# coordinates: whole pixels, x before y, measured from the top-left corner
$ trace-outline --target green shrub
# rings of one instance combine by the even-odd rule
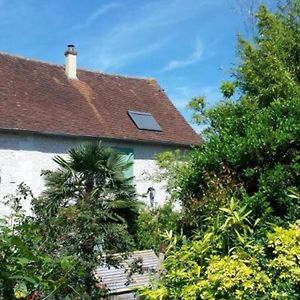
[[[141,250],[146,249],[153,249],[158,253],[164,241],[163,234],[167,231],[171,231],[175,233],[179,233],[180,227],[180,213],[174,210],[173,206],[170,202],[166,202],[163,206],[153,209],[148,207],[144,207],[140,212],[137,221],[137,231],[135,235],[135,239],[137,248]]]
[[[84,295],[84,289],[82,283],[84,272],[79,258],[74,256],[68,256],[58,252],[52,252],[46,247],[47,243],[44,238],[42,228],[40,225],[33,222],[31,217],[26,217],[22,209],[21,202],[32,193],[24,184],[21,184],[16,194],[11,196],[6,202],[12,210],[11,216],[0,220],[0,299],[43,299],[46,297],[53,299],[59,296],[65,299],[84,299],[80,295]]]
[[[169,176],[168,189],[182,204],[184,232],[191,238],[178,245],[175,239],[170,243],[164,265],[158,280],[154,280],[151,286],[141,292],[145,299],[163,299],[167,300],[194,299],[232,299],[255,300],[284,299],[293,300],[300,299],[300,214],[299,195],[294,191],[300,188],[300,61],[300,1],[285,1],[274,14],[262,5],[257,13],[257,35],[250,43],[240,37],[238,51],[240,60],[238,65],[233,71],[234,82],[221,84],[221,89],[225,99],[214,107],[206,109],[204,97],[193,98],[188,106],[193,109],[193,118],[196,122],[208,125],[203,134],[205,143],[193,149],[177,167],[175,171],[163,171]]]
[[[261,6],[257,13],[257,36],[250,43],[240,37],[238,49],[240,61],[233,71],[233,83],[223,82],[221,87],[225,99],[214,107],[206,108],[203,97],[193,98],[188,106],[193,109],[193,119],[207,127],[203,134],[206,143],[196,148],[185,158],[185,163],[178,165],[175,172],[169,172],[168,187],[174,198],[180,201],[187,217],[186,233],[192,234],[193,230],[203,226],[207,217],[212,217],[219,207],[227,203],[231,197],[237,197],[252,210],[254,219],[261,218],[265,221],[284,225],[299,219],[300,205],[288,196],[289,188],[298,188],[300,184],[300,79],[300,42],[300,8],[299,1],[287,1],[284,6],[279,7],[276,13],[269,12],[266,7]],[[235,91],[235,99],[230,98]]]
[[[252,236],[245,237],[242,233],[244,240],[239,242],[240,233],[236,235],[235,247],[226,252],[222,246],[223,235],[230,234],[232,229],[227,218],[217,231],[213,229],[185,244],[178,249],[175,243],[169,248],[160,280],[153,282],[152,288],[143,290],[140,294],[147,299],[166,299],[170,300],[189,299],[242,299],[246,300],[265,299],[300,299],[300,220],[293,224],[287,229],[277,226],[270,231],[264,243],[255,241]],[[247,223],[246,219],[240,220],[239,225],[234,227],[238,231],[243,232],[243,228]]]

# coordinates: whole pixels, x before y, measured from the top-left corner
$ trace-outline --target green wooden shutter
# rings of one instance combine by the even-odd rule
[[[125,176],[128,178],[133,177],[134,175],[134,154],[133,149],[129,148],[117,147],[113,147],[113,149],[114,149],[122,154],[122,156],[126,162],[132,162],[132,164],[129,169],[125,172]]]

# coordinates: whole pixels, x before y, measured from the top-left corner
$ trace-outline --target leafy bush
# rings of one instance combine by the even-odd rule
[[[140,211],[137,221],[137,231],[135,235],[135,239],[137,248],[141,250],[146,249],[153,249],[158,253],[160,249],[164,242],[163,234],[167,231],[171,231],[175,233],[179,233],[180,227],[180,213],[175,211],[174,211],[172,203],[166,202],[163,206],[153,209],[146,207]]]
[[[106,293],[94,276],[94,269],[102,264],[119,264],[111,255],[115,252],[124,252],[130,250],[133,245],[133,239],[129,231],[129,226],[134,223],[137,213],[137,203],[134,198],[135,192],[130,178],[126,177],[125,172],[129,165],[119,153],[99,144],[87,144],[70,150],[68,160],[58,156],[53,159],[58,165],[58,169],[54,171],[46,171],[46,189],[42,196],[32,200],[33,215],[25,217],[21,208],[22,198],[30,197],[30,191],[22,184],[17,194],[9,199],[14,210],[9,222],[4,222],[0,229],[0,299],[29,299],[33,300],[46,299],[52,300],[57,299],[98,299]]]
[[[299,62],[300,52],[300,1],[286,1],[284,5],[278,6],[276,13],[270,13],[265,6],[261,6],[257,13],[257,35],[252,43],[239,38],[239,49],[240,63],[233,71],[234,82],[223,82],[221,87],[225,100],[213,108],[206,109],[203,97],[192,99],[188,106],[193,109],[193,119],[197,122],[208,126],[203,133],[205,142],[202,146],[195,148],[177,168],[175,172],[168,172],[168,166],[161,166],[167,170],[163,172],[169,176],[168,188],[174,198],[180,200],[183,208],[183,221],[185,232],[191,238],[178,245],[175,239],[171,241],[160,277],[150,287],[141,292],[145,299],[163,299],[168,300],[191,299],[287,299],[292,300],[300,299],[300,214],[299,195],[294,191],[300,188],[300,66]]]
[[[16,195],[11,195],[6,202],[11,207],[12,211],[10,216],[1,220],[0,231],[0,299],[43,299],[47,296],[49,300],[59,297],[64,297],[64,299],[84,299],[79,295],[84,295],[84,290],[82,287],[82,280],[84,272],[78,259],[74,256],[66,256],[60,253],[54,253],[45,247],[47,243],[43,237],[41,226],[32,221],[32,217],[26,217],[23,212],[21,202],[27,197],[31,195],[30,190],[22,183],[18,189]]]
[[[284,225],[299,218],[300,210],[298,203],[288,196],[288,189],[300,187],[300,100],[300,66],[299,62],[300,46],[298,42],[300,38],[300,7],[298,1],[288,1],[285,6],[280,6],[275,14],[270,12],[262,5],[257,14],[257,35],[252,43],[239,37],[239,49],[240,63],[233,71],[234,82],[223,82],[221,88],[224,94],[225,100],[214,107],[206,109],[203,97],[193,98],[188,106],[193,109],[193,118],[200,124],[206,123],[207,127],[203,133],[205,142],[202,146],[196,148],[187,156],[184,164],[179,165],[175,172],[169,172],[169,191],[172,191],[173,197],[180,200],[187,216],[186,233],[192,233],[193,229],[202,227],[208,217],[212,217],[218,210],[217,208],[229,202],[231,197],[237,197],[252,210],[253,219],[261,218],[265,221]]]
[[[233,212],[230,208],[222,208],[223,212],[228,212],[227,218],[217,229],[212,227],[205,233],[184,244],[178,248],[175,241],[171,241],[160,279],[154,282],[152,288],[143,290],[140,294],[147,299],[168,299],[172,300],[187,299],[252,299],[300,299],[300,220],[291,225],[288,229],[276,226],[263,242],[258,242],[244,231],[250,229],[247,218],[240,218],[238,211],[242,209],[237,207]],[[231,236],[234,247],[230,249],[223,247],[227,236]],[[232,221],[232,214],[237,221]],[[248,211],[242,214],[249,215]]]

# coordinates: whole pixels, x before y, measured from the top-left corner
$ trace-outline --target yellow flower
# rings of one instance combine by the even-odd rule
[[[18,299],[24,298],[26,295],[24,292],[20,291],[15,291],[15,297]]]

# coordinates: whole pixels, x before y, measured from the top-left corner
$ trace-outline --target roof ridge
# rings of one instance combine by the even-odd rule
[[[0,80],[1,84],[0,105],[0,112],[4,112],[4,117],[0,119],[0,129],[20,132],[37,134],[76,137],[87,139],[92,138],[102,138],[114,142],[125,141],[129,143],[151,142],[156,145],[170,145],[185,146],[202,144],[200,138],[192,129],[175,107],[157,81],[150,79],[146,80],[128,79],[119,75],[100,75],[90,72],[78,71],[79,79],[76,83],[66,77],[63,65],[54,65],[49,63],[12,55],[0,53]],[[152,113],[163,130],[162,132],[153,132],[138,129],[128,115],[128,110],[133,110]],[[99,126],[99,119],[94,117],[97,110],[105,122]],[[31,110],[35,115],[27,113]]]
[[[86,68],[79,68],[76,70],[80,71],[89,72],[97,74],[105,75],[115,77],[120,77],[124,78],[141,80],[152,81],[156,81],[156,79],[151,77],[133,76],[120,74],[108,73],[94,70]],[[33,58],[29,58],[21,55],[13,55],[9,53],[0,51],[0,55],[8,56],[12,58],[22,59],[23,60],[30,61],[38,63],[45,64],[50,66],[54,66],[63,68],[64,66],[63,64],[59,64],[48,62],[41,60]]]
[[[9,53],[0,51],[0,55],[3,55],[8,56],[14,58],[23,59],[23,60],[35,62],[45,64],[52,66],[63,67],[63,65],[47,62],[45,61],[32,58],[30,58],[20,55],[13,55]]]

